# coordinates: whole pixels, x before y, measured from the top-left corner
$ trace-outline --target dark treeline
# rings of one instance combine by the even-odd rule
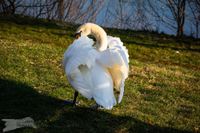
[[[49,20],[57,20],[76,23],[83,23],[88,21],[97,23],[104,26],[117,28],[139,30],[168,31],[172,31],[166,33],[174,33],[177,37],[181,37],[185,34],[198,38],[200,37],[199,33],[200,23],[200,0],[0,0],[0,13],[5,15],[18,14],[26,15],[31,16],[38,18],[45,18]]]

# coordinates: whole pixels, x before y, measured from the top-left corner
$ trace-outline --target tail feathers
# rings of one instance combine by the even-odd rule
[[[124,78],[121,83],[120,89],[120,93],[118,97],[118,102],[119,104],[122,100],[124,93],[124,80],[125,82]]]
[[[110,110],[114,107],[112,106],[115,106],[117,102],[116,101],[115,97],[113,96],[112,98],[104,99],[96,97],[94,97],[95,100],[97,104],[101,105],[102,107],[103,105],[103,108]]]

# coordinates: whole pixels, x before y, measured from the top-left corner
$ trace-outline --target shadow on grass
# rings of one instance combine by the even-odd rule
[[[33,118],[36,122],[38,129],[26,128],[18,129],[11,132],[52,132],[50,133],[58,132],[60,133],[69,132],[127,132],[141,133],[142,132],[167,132],[174,133],[187,132],[185,131],[181,131],[176,129],[170,128],[161,127],[149,124],[136,119],[129,116],[119,116],[106,112],[102,110],[92,110],[88,108],[78,107],[74,108],[67,106],[63,106],[63,101],[52,97],[41,94],[35,91],[32,87],[27,85],[27,84],[11,80],[4,79],[0,79],[0,119],[4,118],[13,119],[23,118],[29,116]],[[3,122],[0,122],[0,130],[2,131],[4,124]]]
[[[42,120],[40,121],[46,120],[49,116],[53,115],[56,109],[64,107],[63,106],[63,101],[58,99],[53,98],[39,93],[34,90],[31,86],[29,86],[25,83],[23,83],[16,81],[5,79],[1,79],[0,77],[0,119],[6,118],[7,119],[17,119],[27,117],[31,117],[36,121]],[[3,126],[4,128],[4,124],[1,120],[0,125],[0,131],[1,133]]]

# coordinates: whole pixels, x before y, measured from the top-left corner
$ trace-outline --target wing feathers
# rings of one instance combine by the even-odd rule
[[[120,93],[118,97],[118,103],[120,103],[122,99],[124,92],[124,84],[125,80],[128,76],[129,64],[128,66],[129,60],[129,58],[128,51],[119,38],[109,37],[108,38],[109,48],[101,53],[100,58],[99,56],[98,61],[102,66],[107,67],[112,77],[113,82],[116,90],[119,91],[120,91]]]

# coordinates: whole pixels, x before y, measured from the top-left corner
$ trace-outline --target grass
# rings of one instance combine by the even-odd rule
[[[130,70],[129,77],[126,81],[125,90],[125,94],[122,103],[114,107],[112,111],[104,110],[92,110],[87,107],[94,102],[86,99],[81,96],[77,97],[81,104],[76,108],[64,105],[64,99],[73,99],[73,90],[66,79],[61,64],[64,52],[69,44],[73,42],[73,33],[77,26],[69,24],[59,25],[54,22],[50,22],[46,20],[38,20],[26,17],[17,16],[11,17],[1,17],[0,20],[0,112],[0,118],[16,119],[30,116],[36,121],[37,129],[27,128],[18,129],[12,132],[21,133],[58,132],[117,132],[171,132],[200,132],[200,40],[190,38],[186,37],[180,40],[172,36],[150,32],[135,31],[111,29],[106,29],[109,35],[120,37],[128,49],[130,57]],[[0,130],[4,128],[4,123],[0,121]]]

